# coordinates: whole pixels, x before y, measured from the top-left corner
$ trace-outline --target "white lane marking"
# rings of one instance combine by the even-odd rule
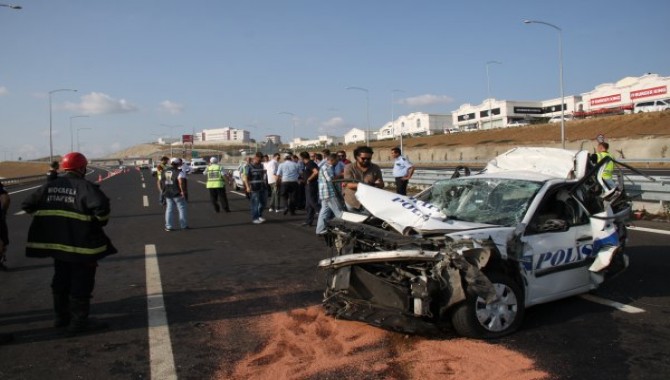
[[[160,272],[155,244],[145,245],[146,286],[147,291],[148,327],[150,359],[150,375],[151,379],[177,379],[177,375],[174,360],[168,322],[164,303],[162,286]]]
[[[589,294],[584,294],[579,296],[586,300],[596,303],[612,307],[620,311],[626,312],[632,314],[645,312],[645,310],[635,307],[617,302]]]
[[[246,196],[246,193],[244,193],[236,191],[231,190],[230,193],[232,193],[242,196]]]
[[[661,230],[648,228],[633,226],[628,226],[627,228],[631,230],[646,232],[648,232],[660,234],[670,235],[670,231],[665,230]]]
[[[146,188],[146,187],[145,183],[142,183],[142,188]]]
[[[147,195],[143,195],[143,205],[144,207],[148,207],[149,206],[149,202],[148,197]]]
[[[13,215],[22,215],[27,213],[23,210],[17,212]]]
[[[10,195],[22,192],[31,190],[36,189],[42,186],[43,185],[37,185],[39,186],[35,186],[28,188],[20,190],[17,190],[9,192],[7,193]]]

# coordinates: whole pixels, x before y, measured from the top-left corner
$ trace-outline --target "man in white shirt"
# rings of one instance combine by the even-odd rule
[[[394,159],[393,172],[393,177],[395,178],[395,182],[398,194],[402,195],[406,195],[409,180],[412,176],[414,171],[414,167],[412,163],[406,158],[402,156],[400,148],[396,147],[391,149],[391,154]]]
[[[269,161],[263,163],[267,174],[267,178],[269,187],[271,192],[270,197],[270,202],[269,212],[278,211],[280,206],[280,200],[277,185],[277,180],[276,175],[280,153],[275,153]]]

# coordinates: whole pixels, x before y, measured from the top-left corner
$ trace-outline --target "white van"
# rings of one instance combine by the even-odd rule
[[[633,112],[635,113],[648,112],[654,112],[670,110],[670,99],[663,100],[659,100],[642,102],[635,104]]]

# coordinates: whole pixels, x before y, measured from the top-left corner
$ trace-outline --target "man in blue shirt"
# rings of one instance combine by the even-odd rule
[[[296,194],[298,190],[298,181],[300,174],[300,165],[292,160],[292,155],[288,154],[282,163],[277,167],[277,180],[280,185],[280,193],[284,200],[287,207],[284,211],[284,215],[290,212],[292,216],[295,215],[296,203]]]
[[[391,149],[391,154],[394,159],[393,172],[393,177],[395,178],[395,182],[398,194],[402,195],[406,195],[408,183],[413,174],[414,170],[414,166],[408,159],[401,155],[401,150],[397,147]]]

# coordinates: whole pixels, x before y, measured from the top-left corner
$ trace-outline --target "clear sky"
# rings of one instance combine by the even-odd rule
[[[481,0],[477,1],[421,0],[408,1],[388,0],[235,0],[10,0],[24,9],[0,8],[0,159],[30,159],[49,155],[49,91],[68,88],[78,92],[52,92],[52,115],[54,154],[66,153],[70,148],[70,124],[73,128],[74,148],[78,131],[81,150],[94,158],[142,142],[203,129],[228,127],[248,129],[257,141],[269,134],[279,134],[286,143],[292,137],[292,117],[281,112],[295,113],[296,136],[311,138],[324,134],[341,135],[353,127],[366,128],[366,93],[345,88],[353,86],[369,89],[370,128],[376,130],[395,116],[417,111],[447,114],[465,103],[480,104],[487,96],[486,61],[502,62],[489,65],[492,98],[515,100],[541,100],[559,97],[558,31],[544,25],[522,23],[523,19],[543,20],[563,28],[565,95],[591,91],[596,85],[650,72],[670,76],[670,0],[616,1]]]

